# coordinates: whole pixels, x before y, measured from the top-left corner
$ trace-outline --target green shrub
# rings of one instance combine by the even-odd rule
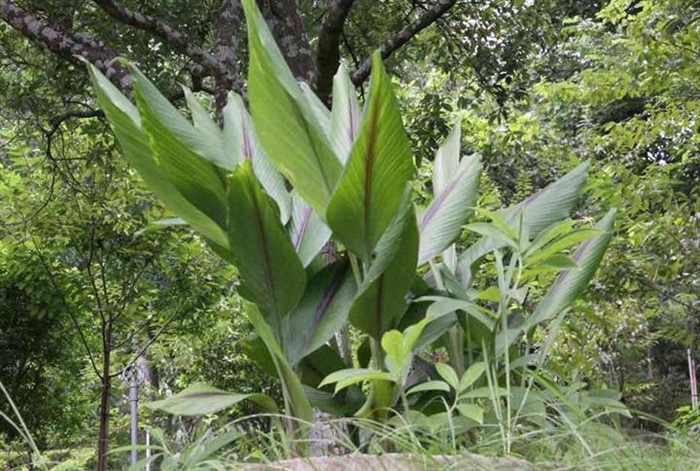
[[[614,209],[597,222],[568,220],[586,180],[587,163],[518,204],[496,211],[474,210],[482,166],[478,155],[460,157],[461,126],[459,122],[436,154],[433,175],[434,198],[423,211],[415,209],[412,196],[414,160],[393,87],[379,55],[375,53],[369,95],[362,112],[349,76],[342,66],[336,76],[331,111],[293,78],[253,0],[244,1],[249,37],[249,115],[240,96],[230,94],[221,129],[192,94],[186,91],[191,123],[131,64],[136,106],[93,67],[89,67],[98,99],[126,155],[153,191],[239,272],[246,313],[258,335],[245,343],[250,357],[281,380],[288,431],[303,430],[312,419],[312,406],[340,416],[358,417],[447,436],[454,444],[498,437],[507,452],[519,426],[546,427],[551,420],[575,424],[594,414],[627,413],[615,391],[593,391],[546,368],[548,347],[567,311],[594,274],[611,239]],[[276,404],[263,394],[236,394],[198,385],[152,406],[177,414],[208,414],[248,399],[275,413]],[[447,363],[428,361],[421,352],[447,350]],[[466,227],[473,243],[459,253],[455,244]],[[356,351],[350,351],[347,323],[361,336]],[[323,256],[323,247],[333,247],[333,257]]]

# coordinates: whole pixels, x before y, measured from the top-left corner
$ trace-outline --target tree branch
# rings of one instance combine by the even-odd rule
[[[161,20],[149,15],[145,15],[127,8],[117,1],[109,0],[93,0],[105,13],[123,23],[149,33],[163,40],[170,46],[189,57],[204,68],[207,73],[214,75],[225,75],[226,73],[214,56],[185,36],[185,34]]]
[[[430,9],[426,11],[415,20],[384,42],[380,48],[380,52],[383,59],[385,59],[409,41],[420,32],[435,22],[456,4],[457,0],[440,0]],[[372,58],[368,57],[363,63],[352,75],[352,80],[355,85],[359,85],[366,80],[370,73],[372,64]]]
[[[125,367],[116,372],[111,374],[110,377],[115,377],[119,376],[139,359],[158,338],[168,326],[171,322],[181,315],[186,310],[180,310],[172,314],[161,326],[158,330],[136,354],[127,362]]]
[[[326,11],[321,27],[318,38],[318,45],[316,57],[316,62],[317,70],[314,87],[316,92],[321,99],[326,101],[332,90],[333,77],[337,70],[340,62],[340,42],[343,35],[343,27],[353,4],[355,0],[333,0]]]
[[[70,318],[75,327],[78,332],[81,342],[87,353],[93,370],[100,380],[102,380],[102,375],[97,365],[88,342],[85,334],[79,322],[77,313],[73,311],[73,306],[68,302],[62,289],[60,288],[48,263],[43,256],[33,235],[29,235],[36,250],[28,249],[35,254],[39,260],[47,275],[56,295],[58,295],[62,303],[66,308]],[[26,242],[22,242],[24,246],[28,248]],[[25,226],[25,231],[29,230]]]
[[[0,18],[6,22],[13,28],[17,30],[34,43],[47,49],[58,56],[76,65],[82,65],[76,56],[82,56],[94,64],[123,91],[128,91],[131,86],[131,79],[126,68],[114,62],[115,55],[104,42],[86,34],[80,33],[66,34],[55,27],[41,21],[9,0],[0,0]]]

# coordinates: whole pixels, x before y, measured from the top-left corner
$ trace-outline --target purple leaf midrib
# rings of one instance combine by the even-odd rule
[[[422,232],[435,215],[449,195],[450,195],[456,186],[457,182],[463,177],[467,167],[464,168],[452,181],[440,194],[433,202],[425,213],[423,218],[419,227],[419,232]]]
[[[243,145],[244,159],[248,159],[253,161],[253,157],[252,148],[250,141],[249,130],[248,126],[247,117],[243,116],[242,124],[243,138]]]
[[[378,124],[381,100],[380,91],[377,89],[376,104],[371,114],[368,141],[368,147],[365,156],[364,209],[364,237],[365,243],[369,245],[370,238],[369,229],[372,195],[371,196],[372,186],[372,179],[377,137],[378,137]]]
[[[355,119],[355,111],[353,105],[353,101],[350,94],[348,96],[349,120],[349,129],[350,145],[352,146],[356,136]]]
[[[316,309],[311,327],[307,333],[306,350],[308,348],[319,324],[331,303],[341,288],[345,275],[348,269],[348,265],[346,263],[335,275],[330,285],[326,289],[323,296]]]
[[[312,212],[312,208],[307,205],[304,210],[301,221],[301,225],[297,234],[296,235],[294,243],[295,250],[298,251],[302,241],[304,235],[307,229],[310,219]]]

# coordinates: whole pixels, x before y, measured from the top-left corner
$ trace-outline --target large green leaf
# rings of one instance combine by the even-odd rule
[[[218,124],[213,121],[208,111],[202,105],[189,88],[183,86],[184,91],[187,103],[191,113],[193,123],[196,130],[198,130],[207,141],[217,148],[218,154],[211,162],[227,170],[233,170],[238,161],[236,157],[233,153],[226,150],[223,141],[223,133]]]
[[[323,345],[333,337],[346,321],[356,292],[356,287],[348,262],[344,260],[325,268],[313,277],[309,282],[304,296],[297,307],[285,319],[286,326],[283,330],[285,335],[284,346],[291,363],[294,365],[300,360]]]
[[[522,223],[530,237],[535,237],[543,230],[554,223],[567,217],[575,207],[586,180],[589,163],[584,162],[561,178],[525,200],[515,205],[498,212],[498,215],[505,219],[512,225],[518,227],[522,215]],[[470,285],[471,280],[471,266],[485,255],[508,244],[488,237],[483,237],[460,254],[458,262],[457,272],[464,286]]]
[[[267,193],[276,201],[280,211],[280,219],[284,225],[290,219],[290,195],[286,188],[284,179],[266,153],[260,142],[253,123],[242,99],[238,94],[231,92],[228,96],[228,101],[223,111],[224,125],[222,140],[225,150],[238,163],[248,159],[252,162],[254,173]]]
[[[259,137],[271,160],[302,196],[323,217],[328,203],[342,170],[341,164],[334,153],[321,125],[317,122],[314,111],[288,67],[254,0],[245,0],[243,4],[247,21],[249,44],[249,99],[253,118]]]
[[[341,394],[337,395],[308,386],[304,384],[304,390],[312,406],[321,410],[340,417],[350,415],[362,406],[362,400],[364,397],[361,393],[351,394],[349,393],[359,391],[359,388],[348,388],[348,394],[344,395]]]
[[[572,257],[579,267],[560,273],[546,295],[538,305],[535,311],[526,324],[529,327],[553,318],[573,303],[578,296],[586,287],[593,276],[601,261],[612,237],[613,225],[617,209],[611,209],[598,223],[595,227],[601,234],[582,243]]]
[[[256,332],[265,344],[275,365],[282,387],[285,392],[285,397],[289,402],[287,412],[293,414],[295,418],[302,420],[309,423],[313,420],[313,415],[311,407],[306,397],[300,380],[289,363],[270,326],[266,321],[255,304],[244,302],[245,311]]]
[[[239,394],[227,392],[201,383],[195,383],[179,393],[163,400],[155,401],[146,404],[147,407],[177,415],[204,415],[214,413],[229,408],[238,403],[247,400],[256,403],[269,413],[277,413],[277,408],[273,399],[267,395],[259,393],[249,394]]]
[[[319,215],[294,191],[292,194],[292,209],[291,222],[289,227],[290,237],[294,247],[304,267],[308,266],[320,252],[331,237],[331,230],[323,221]]]
[[[377,245],[376,257],[368,269],[360,291],[354,302],[350,312],[349,318],[352,325],[372,336],[379,341],[382,335],[406,309],[406,295],[413,282],[417,262],[418,246],[418,234],[414,208],[408,197],[411,193],[406,190],[400,210]]]
[[[87,64],[98,101],[111,125],[128,161],[140,174],[150,189],[174,212],[206,237],[222,247],[228,247],[228,242],[224,227],[216,223],[214,218],[208,216],[185,198],[167,177],[160,167],[151,148],[148,135],[142,130],[140,117],[136,108],[100,71],[90,64]]]
[[[333,88],[331,117],[330,130],[330,137],[333,149],[340,160],[344,165],[347,161],[360,128],[361,116],[360,106],[358,102],[355,88],[347,69],[342,63],[333,79]]]
[[[269,321],[274,326],[278,326],[281,318],[294,308],[302,296],[306,282],[304,269],[281,223],[274,201],[263,191],[253,172],[251,162],[247,160],[238,166],[229,178],[229,247],[242,280],[241,293],[244,297],[256,302]]]
[[[225,183],[217,168],[203,155],[218,154],[215,146],[209,146],[204,144],[200,134],[137,68],[131,67],[134,89],[143,129],[149,135],[151,147],[155,152],[160,168],[182,195],[195,206],[221,226],[226,227],[226,188]]]
[[[469,216],[477,198],[479,179],[482,167],[480,160],[476,155],[463,158],[457,170],[450,181],[442,190],[424,213],[419,226],[420,238],[419,265],[427,262],[449,247],[459,236],[463,225]]]
[[[141,73],[139,69],[132,64],[128,65],[133,80],[137,103],[143,120],[142,100],[147,103],[150,112],[157,117],[160,126],[168,130],[172,135],[176,136],[178,141],[189,149],[191,153],[216,165],[227,169],[231,168],[230,161],[222,152],[218,141],[210,138],[211,136],[203,133],[202,128],[212,132],[212,123],[202,127],[204,116],[199,112],[194,113],[200,126],[199,129],[192,125],[165,96],[160,93],[156,86]],[[161,136],[153,136],[154,139]]]
[[[328,375],[347,366],[336,350],[329,345],[325,344],[299,361],[296,365],[292,365],[290,358],[285,357],[296,373],[302,385],[316,388],[323,379]],[[254,362],[267,374],[276,379],[279,375],[273,358],[262,338],[255,335],[245,339],[238,344],[249,358]]]
[[[307,101],[315,119],[326,136],[329,136],[330,132],[330,111],[306,82],[300,81],[299,85]]]
[[[399,206],[403,189],[412,176],[413,168],[410,143],[405,133],[393,87],[377,52],[374,57],[369,102],[363,125],[351,152],[346,169],[330,202],[326,216],[330,226],[336,236],[353,252],[366,261],[370,260],[376,244],[392,220]]]
[[[432,180],[433,184],[433,194],[439,197],[453,182],[458,174],[460,165],[461,139],[461,118],[456,122],[452,131],[441,145],[436,153]],[[430,254],[430,245],[438,245],[439,240],[429,234],[421,234],[421,246],[419,252],[419,265],[435,256]],[[456,247],[452,243],[442,253],[443,262],[453,274],[457,264]],[[457,202],[453,206],[457,209],[456,216],[461,212],[466,216],[468,212],[467,207],[474,205],[473,201],[462,206],[463,202]],[[462,187],[462,192],[456,191],[454,186],[444,195],[445,199],[452,193],[467,193],[467,188]],[[473,186],[474,191],[477,191],[478,181]],[[437,227],[436,221],[428,227]],[[447,230],[441,234],[447,235]],[[465,219],[460,219],[462,224]],[[457,222],[455,217],[454,225]],[[459,199],[454,195],[453,198]],[[446,205],[442,202],[441,206]]]
[[[389,381],[392,379],[390,373],[384,371],[362,368],[349,368],[332,373],[325,378],[319,386],[322,387],[331,384],[336,384],[335,393],[337,393],[341,390],[350,386],[367,381]]]
[[[398,210],[389,226],[377,244],[372,261],[366,269],[363,282],[364,287],[376,280],[390,265],[400,254],[401,245],[403,240],[407,235],[407,228],[415,218],[415,208],[411,201],[412,189],[410,181],[405,186]]]
[[[323,345],[311,353],[302,360],[297,367],[302,384],[315,388],[318,387],[321,382],[325,377],[334,372],[346,368],[346,364],[337,351],[329,345]]]
[[[517,226],[522,211],[523,215],[523,222],[527,227],[530,237],[533,237],[552,224],[567,217],[575,207],[587,178],[589,163],[587,160],[550,185],[521,202],[500,212],[510,223]]]
[[[442,142],[435,155],[432,178],[433,190],[434,195],[438,195],[443,192],[454,179],[459,167],[461,148],[461,118],[458,119],[448,137]]]

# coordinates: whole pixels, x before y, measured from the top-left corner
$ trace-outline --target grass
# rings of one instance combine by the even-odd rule
[[[700,469],[700,441],[697,436],[682,433],[668,426],[665,433],[632,436],[603,417],[591,417],[579,423],[563,420],[549,420],[545,427],[515,428],[509,438],[510,456],[533,463],[533,469],[566,470],[664,471]],[[493,457],[503,456],[503,436],[497,423],[478,428],[478,433],[470,433],[471,440],[465,441],[465,435],[458,432],[446,420],[446,426],[436,429],[411,423],[396,412],[394,419],[387,424],[365,419],[330,419],[319,423],[333,439],[319,448],[327,456],[353,454],[383,454],[387,451],[412,454],[424,463],[427,470],[458,469],[454,463],[446,465],[435,458],[439,455],[463,455],[467,452]],[[268,463],[291,458],[293,449],[299,449],[279,426],[266,431],[245,427],[246,422],[262,418],[279,423],[288,418],[282,416],[258,415],[237,419],[216,430],[204,424],[186,444],[176,444],[160,431],[154,431],[153,453],[160,456],[159,470],[205,470],[236,469],[251,463]],[[79,470],[87,462],[85,449],[80,450],[81,459],[76,459],[71,450],[63,450],[59,453],[39,450],[7,391],[0,382],[0,389],[7,399],[14,417],[0,411],[0,416],[15,428],[29,451],[19,460],[30,461],[34,469],[58,471]],[[116,448],[111,454],[124,463],[130,447]],[[134,470],[145,468],[145,461],[141,461]],[[312,440],[306,440],[309,446],[319,445]]]

